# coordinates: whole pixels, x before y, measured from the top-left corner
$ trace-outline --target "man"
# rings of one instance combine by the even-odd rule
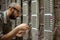
[[[15,26],[17,27],[12,30],[11,22],[10,19],[16,20],[15,19],[22,14],[20,14],[21,8],[21,6],[20,5],[16,3],[13,3],[9,5],[7,10],[5,12],[1,13],[0,20],[0,40],[10,40],[15,36],[16,36],[20,37],[24,35],[27,29],[28,31],[29,27],[27,24],[23,23],[17,26]],[[3,31],[2,32],[2,30],[3,30]]]

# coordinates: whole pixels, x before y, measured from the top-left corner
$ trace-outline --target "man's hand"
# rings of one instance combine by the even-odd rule
[[[26,32],[26,31],[21,30],[17,32],[19,33],[16,34],[17,37],[23,37]]]
[[[29,28],[29,26],[27,24],[23,23],[19,25],[16,27],[20,30],[28,30]]]
[[[28,29],[29,31],[29,26],[26,24],[24,23],[17,26],[17,27],[19,30],[17,34],[15,35],[19,37],[25,36],[23,35],[25,34]]]

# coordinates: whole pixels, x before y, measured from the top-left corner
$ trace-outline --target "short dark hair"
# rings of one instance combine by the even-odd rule
[[[18,5],[20,6],[20,4],[18,3],[11,3],[8,7],[8,8],[13,7],[15,8],[17,4]]]

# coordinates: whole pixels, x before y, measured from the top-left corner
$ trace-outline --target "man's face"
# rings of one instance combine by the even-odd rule
[[[15,19],[14,20],[19,16],[21,15],[20,12],[20,10],[15,9],[17,8],[12,8],[14,9],[9,18],[11,19]]]

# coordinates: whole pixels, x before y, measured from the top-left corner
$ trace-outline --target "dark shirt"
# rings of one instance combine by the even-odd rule
[[[1,12],[0,15],[0,38],[5,34],[6,34],[12,30],[12,28],[11,21],[8,21],[7,23],[6,14],[6,10],[5,12]]]

